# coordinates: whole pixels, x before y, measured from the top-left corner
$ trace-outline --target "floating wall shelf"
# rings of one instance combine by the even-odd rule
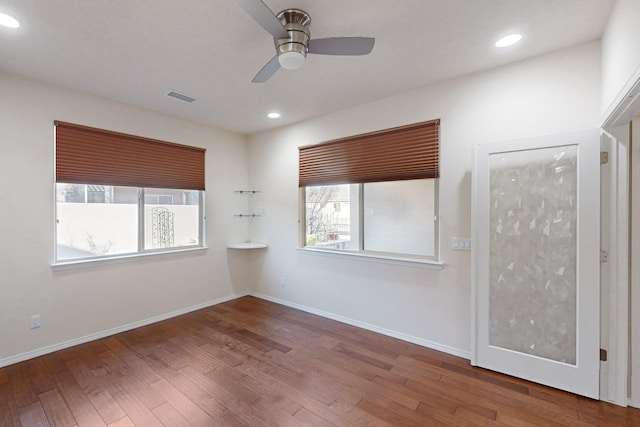
[[[234,190],[235,194],[252,196],[253,195],[259,194],[262,192],[259,190]],[[240,218],[257,218],[263,215],[256,213],[251,213],[247,214],[239,213],[241,214],[236,214],[233,216]]]
[[[256,249],[263,249],[268,247],[267,243],[259,242],[253,242],[249,240],[245,242],[231,243],[227,244],[227,248],[232,249],[239,249],[243,250]],[[235,190],[234,192],[235,194],[251,196],[257,195],[262,192],[259,190]],[[261,217],[263,212],[259,213],[252,213],[246,214],[242,213],[234,214],[235,217],[240,218],[257,218]],[[252,203],[250,201],[253,198],[250,198],[248,203]],[[249,211],[254,210],[249,207]]]
[[[232,249],[245,249],[243,250],[252,249],[259,249],[266,248],[268,247],[267,243],[255,242],[243,242],[241,243],[232,243],[227,245],[227,248]]]
[[[235,190],[234,193],[239,194],[245,194],[249,195],[254,194],[258,194],[262,192],[259,190]]]

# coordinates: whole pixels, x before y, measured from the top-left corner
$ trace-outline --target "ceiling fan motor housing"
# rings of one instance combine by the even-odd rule
[[[304,62],[308,49],[310,37],[310,32],[309,28],[311,20],[307,13],[299,9],[287,9],[278,13],[277,17],[283,25],[285,29],[288,33],[289,37],[274,40],[280,63],[284,68],[294,69],[300,67]]]

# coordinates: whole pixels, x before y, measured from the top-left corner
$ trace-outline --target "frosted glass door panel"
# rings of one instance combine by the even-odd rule
[[[471,364],[592,398],[599,399],[600,295],[600,129],[589,129],[580,131],[480,144],[475,146],[472,176],[472,235],[473,247]]]
[[[489,162],[490,214],[489,297],[489,344],[498,347],[573,365],[576,365],[576,339],[577,309],[576,305],[577,205],[577,145],[490,154]]]

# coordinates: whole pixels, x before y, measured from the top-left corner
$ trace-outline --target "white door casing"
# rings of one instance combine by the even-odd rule
[[[601,278],[602,282],[601,305],[601,346],[608,351],[607,362],[602,362],[601,383],[601,399],[623,406],[627,406],[629,326],[629,212],[629,124],[602,129],[602,150],[608,151],[608,164],[601,167],[601,215],[601,248],[608,253],[607,263],[602,263]]]
[[[555,135],[477,145],[475,151],[472,187],[473,286],[472,291],[472,364],[593,398],[599,398],[599,244],[600,130],[594,129]]]
[[[630,363],[630,390],[629,404],[640,409],[640,118],[636,117],[631,124],[631,233],[631,290],[630,294],[631,300],[631,309],[630,318],[631,322]]]

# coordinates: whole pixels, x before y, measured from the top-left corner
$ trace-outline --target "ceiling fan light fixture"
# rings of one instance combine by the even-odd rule
[[[322,55],[357,56],[370,54],[374,46],[375,39],[370,37],[331,37],[314,39],[312,45],[310,29],[311,19],[306,12],[300,9],[292,8],[283,10],[276,14],[261,0],[237,0],[242,8],[261,26],[273,37],[276,53],[260,70],[251,81],[255,83],[263,83],[267,81],[281,68],[292,70],[298,69],[304,65],[308,53]]]
[[[289,70],[293,70],[301,68],[305,62],[305,57],[303,53],[294,51],[287,51],[289,52],[284,52],[279,55],[278,60],[282,68]]]

